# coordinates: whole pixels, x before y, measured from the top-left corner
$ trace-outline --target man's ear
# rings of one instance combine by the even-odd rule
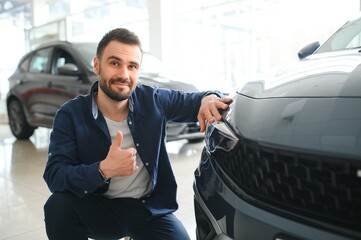
[[[93,66],[93,70],[95,74],[99,75],[99,59],[95,56],[93,60],[94,65]]]

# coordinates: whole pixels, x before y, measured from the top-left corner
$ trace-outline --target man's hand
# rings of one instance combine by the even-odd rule
[[[219,109],[227,110],[232,101],[234,101],[230,98],[220,98],[213,94],[212,95],[208,95],[202,98],[201,105],[198,114],[198,119],[200,126],[200,132],[204,132],[206,128],[205,120],[208,120],[208,122],[212,123],[216,120],[220,121],[222,118],[221,114],[219,113]]]
[[[123,134],[118,130],[116,138],[113,143],[110,147],[107,156],[104,160],[100,162],[99,168],[102,172],[104,176],[108,179],[115,176],[128,176],[133,174],[138,168],[136,164],[136,149],[132,148],[124,149],[120,148],[123,140]]]

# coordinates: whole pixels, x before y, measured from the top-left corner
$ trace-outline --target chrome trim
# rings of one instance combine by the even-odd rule
[[[196,198],[199,205],[207,216],[213,227],[217,235],[216,236],[214,239],[215,240],[232,240],[234,239],[230,238],[223,233],[217,223],[217,222],[209,210],[206,206],[197,188],[195,183],[193,183],[193,187],[195,195],[195,199]]]

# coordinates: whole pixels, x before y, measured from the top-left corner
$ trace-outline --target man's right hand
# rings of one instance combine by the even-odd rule
[[[123,140],[123,136],[120,130],[119,132],[118,130],[116,138],[110,147],[107,156],[104,160],[100,162],[99,168],[103,174],[107,179],[117,176],[128,176],[133,174],[138,168],[136,164],[136,149],[132,148],[122,149],[121,146]]]

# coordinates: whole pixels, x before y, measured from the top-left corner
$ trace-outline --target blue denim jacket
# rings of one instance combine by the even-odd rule
[[[101,194],[108,190],[109,184],[102,179],[98,171],[99,164],[107,155],[111,142],[111,138],[104,117],[98,109],[92,95],[97,91],[98,83],[96,82],[91,89],[90,94],[76,97],[65,104],[58,110],[53,125],[53,129],[51,133],[48,158],[44,174],[44,178],[51,192],[60,192],[69,191],[80,197],[85,197],[90,194]],[[168,121],[183,122],[196,122],[199,108],[202,97],[214,92],[199,92],[189,93],[151,87],[139,84],[129,99],[129,113],[127,119],[129,128],[132,134],[137,151],[149,173],[153,188],[151,194],[142,198],[144,205],[154,215],[169,213],[175,211],[178,207],[176,200],[176,194],[177,186],[166,149],[165,140],[166,132],[166,125]]]

